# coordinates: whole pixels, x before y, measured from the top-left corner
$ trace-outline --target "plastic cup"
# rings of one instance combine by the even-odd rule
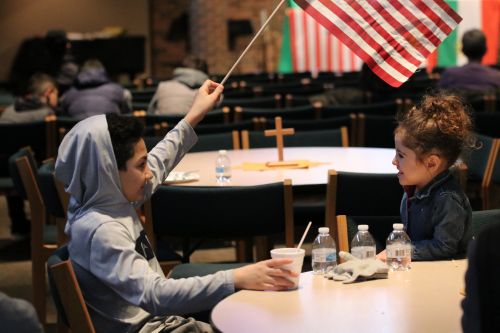
[[[280,268],[286,269],[295,272],[301,272],[305,254],[305,249],[289,248],[278,248],[270,250],[271,257],[272,259],[281,258],[289,258],[294,259],[292,263],[281,266]],[[298,288],[300,276],[293,278],[287,278],[294,283],[294,286],[289,289],[294,289]]]

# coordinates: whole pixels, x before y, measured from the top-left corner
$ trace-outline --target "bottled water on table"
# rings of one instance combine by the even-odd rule
[[[336,245],[334,240],[329,234],[329,227],[320,227],[318,235],[314,241],[312,247],[312,268],[314,274],[324,274],[332,270],[336,265]]]
[[[393,224],[394,229],[391,233],[387,239],[386,246],[387,263],[391,270],[398,271],[404,271],[410,269],[411,259],[411,254],[412,250],[410,238],[403,229],[403,224]]]
[[[354,237],[351,242],[351,254],[360,259],[375,258],[376,254],[376,249],[375,242],[372,236],[368,231],[369,227],[368,225],[358,225],[358,231]]]
[[[216,159],[215,166],[215,172],[216,178],[218,183],[226,183],[230,181],[231,175],[231,162],[228,156],[227,155],[227,151],[225,150],[219,150],[218,155]]]

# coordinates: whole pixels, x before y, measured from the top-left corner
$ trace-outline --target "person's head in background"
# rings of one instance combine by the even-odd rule
[[[398,176],[400,184],[404,186],[416,186],[417,191],[426,186],[433,178],[451,167],[466,149],[474,147],[475,141],[472,131],[472,121],[468,111],[458,96],[441,94],[435,96],[425,95],[420,104],[408,111],[398,114],[397,119],[398,126],[395,131],[395,140],[396,154],[392,162],[398,169]]]
[[[93,58],[86,60],[83,64],[80,70],[80,73],[85,72],[93,72],[102,73],[106,74],[106,70],[104,66],[100,60]]]
[[[182,67],[194,69],[202,72],[208,74],[208,65],[206,61],[198,57],[191,55],[190,55],[185,58],[184,59],[182,63]]]
[[[109,132],[120,179],[122,192],[126,199],[131,202],[143,199],[144,195],[144,188],[147,182],[153,177],[147,163],[147,151],[146,146],[142,138],[144,125],[135,117],[126,117],[115,114],[107,114],[106,117]]]
[[[27,100],[31,100],[36,101],[54,108],[58,105],[58,89],[54,79],[50,76],[46,74],[42,73],[35,73],[29,80],[27,90],[23,97]]]
[[[474,62],[481,63],[482,59],[487,51],[486,36],[481,30],[477,29],[473,29],[465,32],[462,38],[462,51],[467,58],[469,62]]]

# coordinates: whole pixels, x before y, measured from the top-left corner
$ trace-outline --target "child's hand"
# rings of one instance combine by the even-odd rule
[[[220,98],[223,91],[223,86],[215,82],[208,80],[207,79],[197,92],[192,105],[189,112],[186,114],[185,119],[192,127],[195,127],[203,118],[207,112],[211,110]]]
[[[376,259],[380,260],[384,262],[386,262],[387,258],[386,250],[381,251],[378,255],[377,253]]]
[[[263,290],[285,290],[293,287],[294,283],[286,278],[291,278],[299,276],[300,272],[293,272],[279,268],[280,266],[291,263],[293,259],[287,258],[280,258],[278,259],[272,259],[263,261],[250,265],[235,269],[234,272],[234,280],[235,288],[240,289]]]

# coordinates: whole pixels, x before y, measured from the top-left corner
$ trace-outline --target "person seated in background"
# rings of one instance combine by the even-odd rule
[[[119,114],[130,113],[131,109],[131,97],[130,92],[118,84],[114,83],[108,78],[106,70],[101,62],[96,59],[88,59],[83,65],[72,87],[61,97],[61,108],[62,114],[78,119],[83,119],[93,115],[113,113]]]
[[[498,282],[498,278],[500,273],[500,254],[498,251],[498,244],[500,240],[500,224],[496,223],[481,231],[476,239],[470,243],[468,253],[468,266],[465,278],[465,297],[462,302],[463,315],[462,316],[462,328],[464,333],[496,332],[500,332],[500,286]]]
[[[60,146],[55,168],[55,176],[64,184],[66,192],[71,195],[68,207],[68,219],[65,230],[69,237],[69,256],[72,263],[96,332],[213,332],[209,324],[176,316],[209,309],[222,299],[235,291],[235,288],[281,290],[291,287],[294,283],[286,278],[296,277],[299,273],[281,269],[280,266],[291,263],[289,258],[273,259],[201,277],[193,277],[182,279],[169,279],[165,277],[146,235],[136,209],[153,194],[170,172],[197,140],[193,127],[197,125],[221,96],[222,86],[207,80],[199,90],[190,110],[182,120],[148,153],[142,136],[143,124],[135,117],[128,117],[112,114],[93,116],[79,122],[64,138]],[[198,205],[193,201],[193,209]]]
[[[26,92],[23,96],[16,99],[13,104],[7,107],[0,115],[0,123],[27,123],[37,121],[43,121],[46,116],[54,114],[54,110],[57,106],[58,102],[58,88],[53,78],[47,74],[37,73],[30,78]]]
[[[185,115],[189,110],[198,89],[208,77],[208,67],[205,61],[194,56],[190,56],[185,59],[182,66],[175,69],[173,73],[173,78],[167,81],[161,82],[158,86],[148,108],[148,113],[158,115]]]
[[[468,63],[460,67],[449,68],[442,73],[439,83],[439,88],[451,90],[459,90],[475,92],[489,91],[493,90],[500,89],[500,71],[481,64],[482,59],[487,51],[486,35],[481,30],[473,29],[465,32],[462,38],[462,51],[468,59]]]
[[[2,332],[31,333],[43,333],[44,331],[42,326],[38,319],[35,309],[32,304],[22,299],[14,298],[9,296],[2,292],[0,292],[0,320]]]

